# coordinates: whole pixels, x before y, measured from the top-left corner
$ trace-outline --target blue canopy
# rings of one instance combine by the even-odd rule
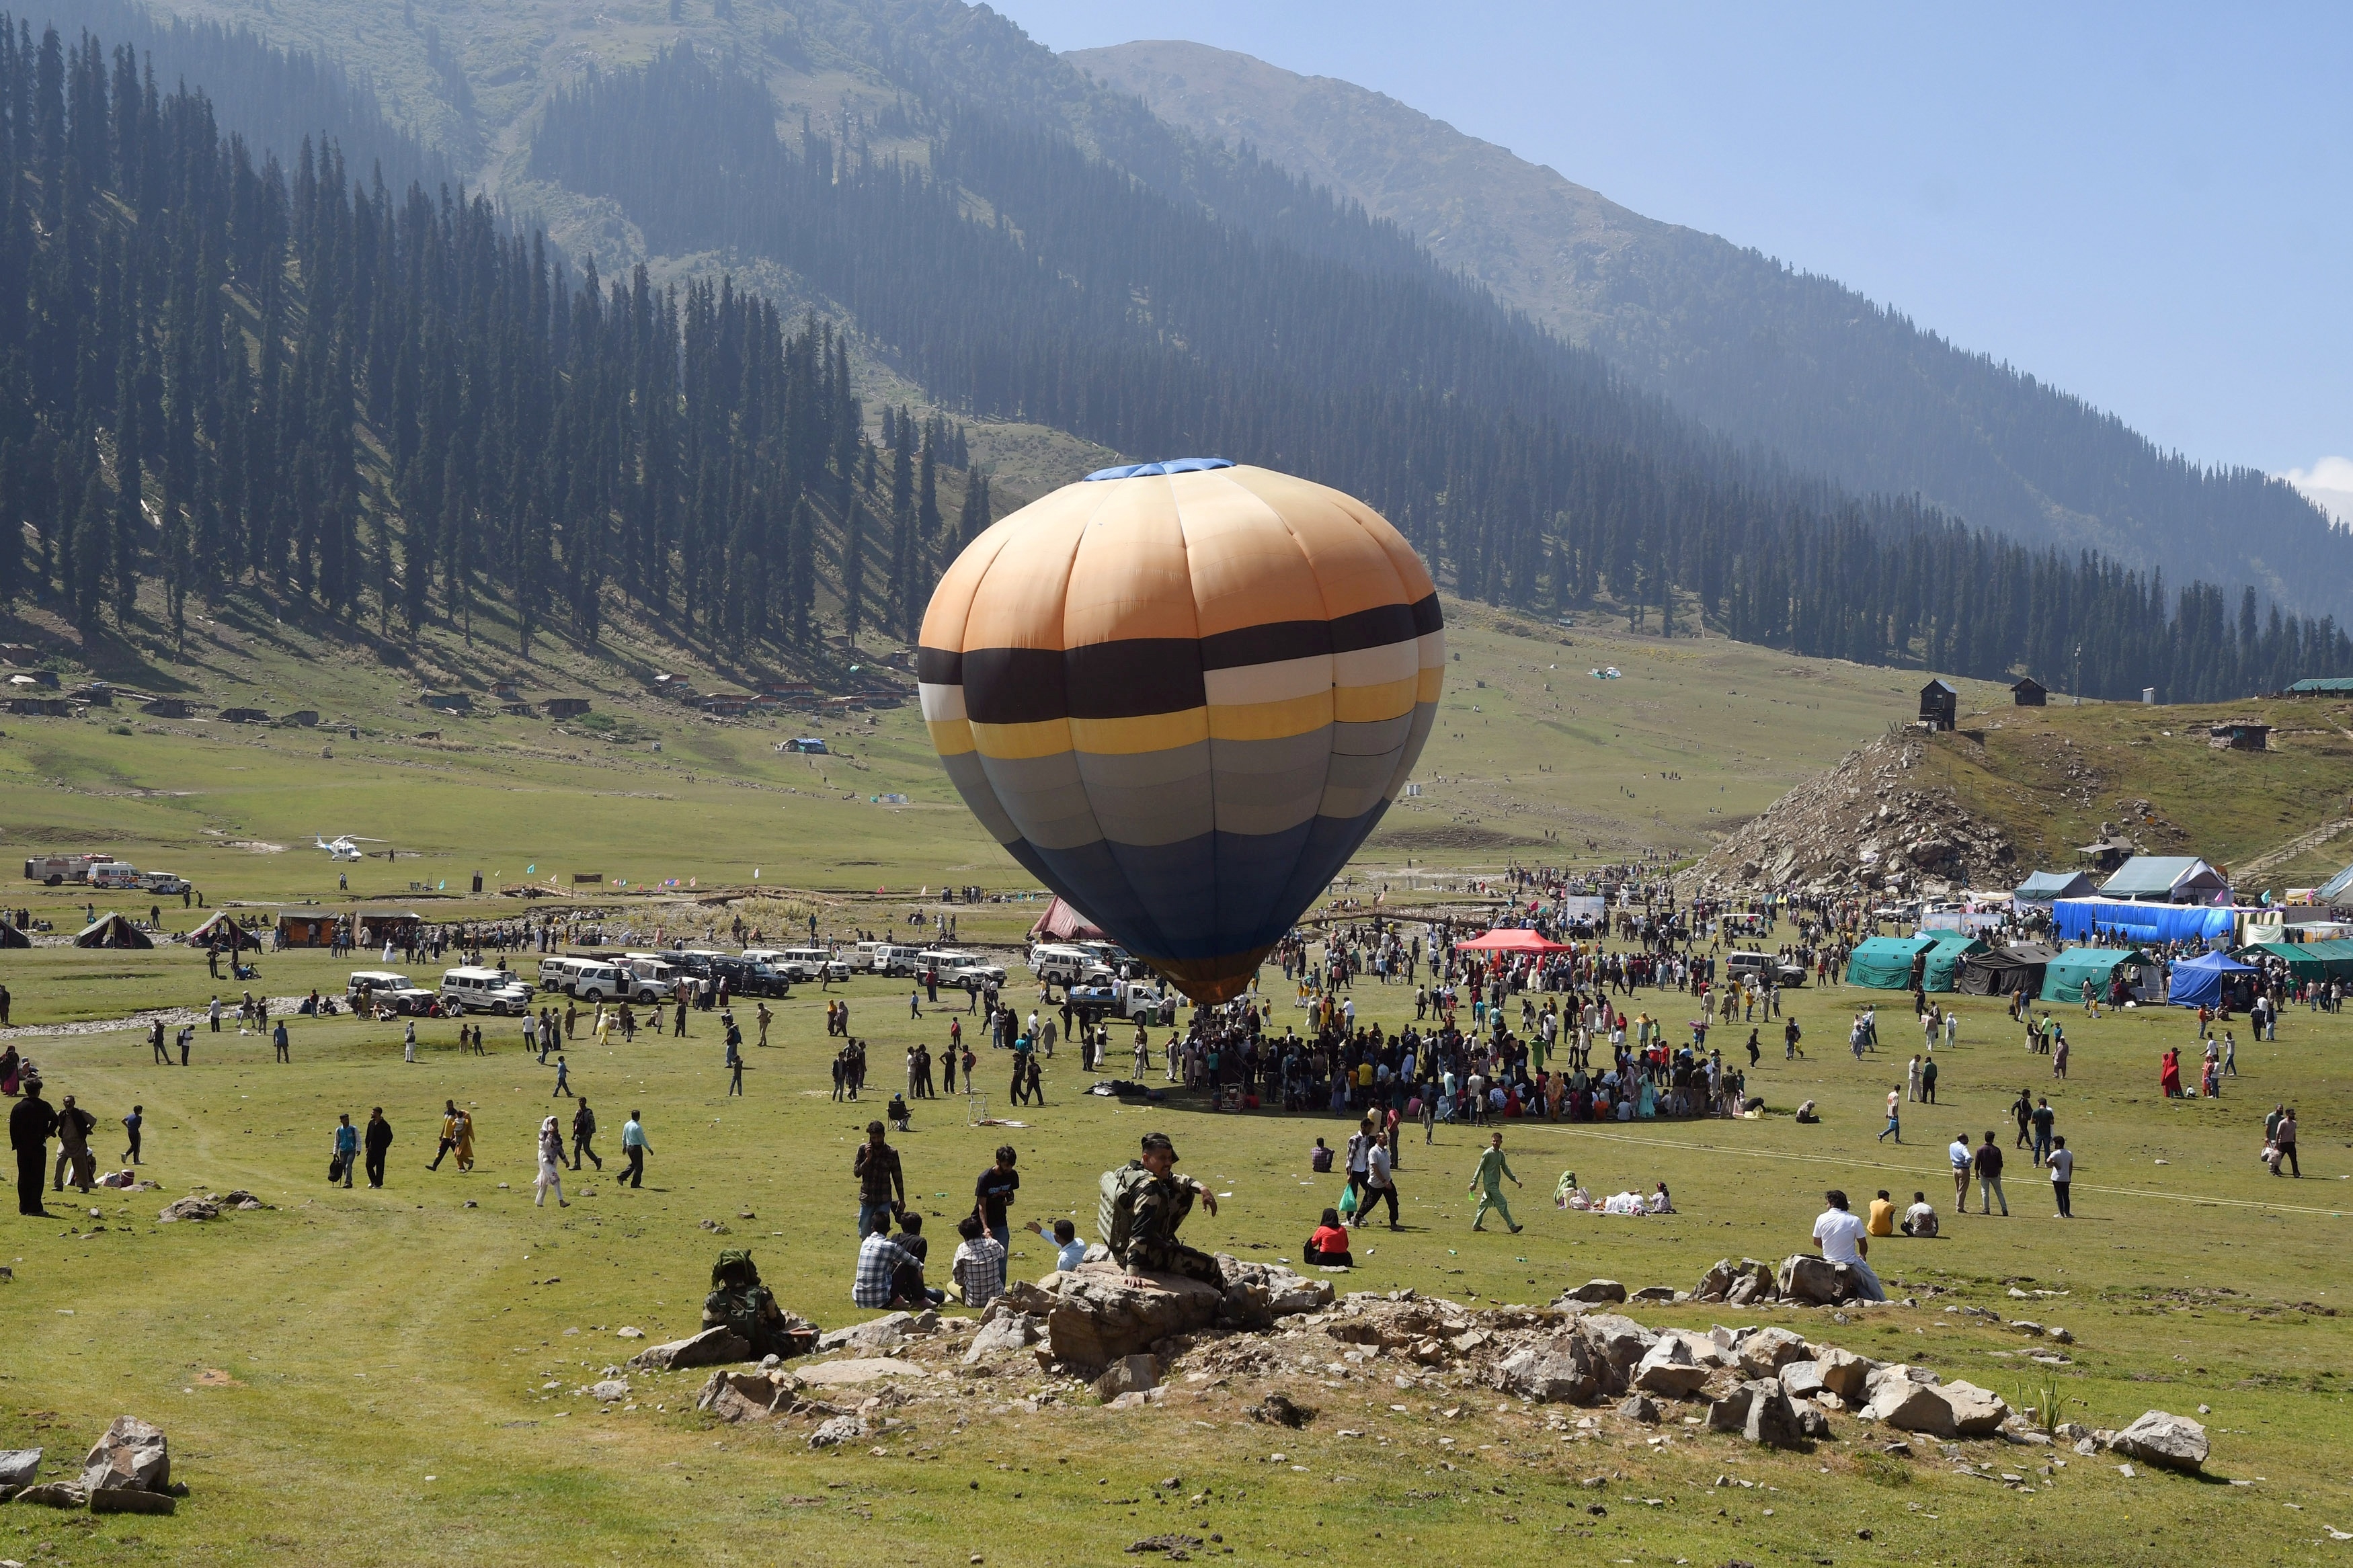
[[[1190,458],[1108,468],[1088,473],[1082,482],[1094,482],[1136,477],[1154,477],[1235,467],[1231,460],[1220,458]]]
[[[2052,926],[2057,937],[2079,942],[2099,934],[2117,934],[2138,944],[2232,938],[2235,931],[2234,910],[2203,905],[2174,905],[2100,899],[2062,899],[2052,904]]]
[[[2187,1007],[2213,1006],[2220,1001],[2228,976],[2253,973],[2252,967],[2217,951],[2179,963],[2172,966],[2168,1001],[2175,1005]]]

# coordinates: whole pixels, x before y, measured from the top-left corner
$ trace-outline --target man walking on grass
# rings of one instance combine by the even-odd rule
[[[622,1142],[628,1169],[620,1179],[623,1184],[635,1188],[642,1188],[643,1159],[650,1148],[642,1129],[638,1110],[632,1108],[622,1131]]]
[[[1501,1181],[1508,1177],[1515,1186],[1525,1186],[1509,1167],[1503,1149],[1504,1138],[1501,1131],[1492,1134],[1490,1147],[1482,1152],[1466,1195],[1475,1195],[1478,1201],[1472,1229],[1483,1232],[1483,1220],[1490,1207],[1500,1213],[1511,1233],[1517,1234],[1524,1228],[1514,1221],[1501,1189]]]

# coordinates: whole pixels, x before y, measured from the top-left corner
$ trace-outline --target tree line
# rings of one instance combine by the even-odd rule
[[[1545,338],[1459,282],[1265,239],[1165,195],[1052,133],[966,107],[936,115],[922,163],[873,155],[860,138],[777,132],[777,107],[764,85],[733,67],[678,47],[640,68],[593,75],[554,99],[533,149],[536,173],[620,203],[660,249],[729,248],[781,262],[838,301],[941,403],[974,413],[1048,423],[1139,457],[1218,455],[1293,470],[1362,495],[1396,521],[1448,584],[1466,596],[1534,611],[1606,605],[1671,633],[1696,614],[1741,637],[1807,653],[2000,679],[2021,668],[2088,695],[2216,699],[2353,666],[2353,644],[2331,619],[2218,614],[2225,590],[2126,570],[2098,556],[2018,545],[1911,498],[1851,495],[1729,445],[1622,383],[1594,355]]]
[[[334,142],[302,142],[291,168],[221,129],[202,91],[163,93],[136,49],[0,20],[0,604],[53,595],[86,632],[135,616],[143,589],[158,590],[174,635],[185,637],[186,608],[253,584],[347,621],[373,612],[380,635],[412,636],[431,617],[466,627],[484,595],[507,606],[525,653],[547,628],[595,644],[615,595],[669,635],[742,648],[770,638],[807,648],[818,634],[822,552],[847,625],[911,635],[945,552],[988,521],[987,481],[964,478],[954,533],[944,525],[940,470],[970,463],[962,428],[892,410],[882,443],[868,439],[844,334],[812,316],[795,322],[724,279],[657,289],[641,266],[627,281],[570,272],[539,236],[513,232],[481,195],[357,177]]]

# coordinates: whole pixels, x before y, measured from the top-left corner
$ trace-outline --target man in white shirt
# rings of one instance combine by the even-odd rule
[[[1868,1247],[1864,1222],[1850,1211],[1847,1195],[1835,1188],[1825,1194],[1829,1206],[1818,1218],[1811,1233],[1824,1258],[1833,1264],[1848,1264],[1858,1277],[1862,1300],[1880,1301],[1887,1300],[1884,1287],[1865,1259]]]
[[[1957,1135],[1947,1151],[1948,1162],[1956,1184],[1956,1213],[1965,1211],[1973,1152],[1965,1133]]]
[[[1914,1202],[1905,1213],[1900,1226],[1904,1234],[1917,1238],[1934,1238],[1939,1235],[1940,1223],[1936,1213],[1926,1200],[1925,1192],[1915,1191]]]
[[[1365,1186],[1356,1217],[1358,1226],[1367,1222],[1375,1204],[1386,1201],[1388,1210],[1390,1230],[1400,1230],[1397,1193],[1394,1184],[1390,1156],[1385,1143],[1377,1136],[1368,1138]]]
[[[2057,1217],[2072,1217],[2071,1190],[2074,1156],[2066,1147],[2064,1136],[2053,1139],[2053,1148],[2046,1159],[2055,1203]]]

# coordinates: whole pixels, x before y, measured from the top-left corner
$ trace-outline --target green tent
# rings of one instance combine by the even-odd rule
[[[2138,950],[2095,947],[2073,947],[2052,957],[2046,969],[2040,1000],[2070,1003],[2081,1002],[2083,982],[2091,980],[2096,995],[2105,1000],[2112,977],[2119,968],[2137,970],[2151,967],[2151,961]]]
[[[2297,943],[2286,942],[2263,942],[2241,950],[2242,961],[2253,963],[2257,955],[2283,960],[2291,974],[2303,981],[2327,978],[2353,978],[2353,941],[2336,940]]]
[[[1846,970],[1845,984],[1867,988],[1903,990],[1910,987],[1914,958],[1930,952],[1938,942],[1936,937],[1917,936],[1910,937],[1873,937],[1855,947]]]
[[[1929,949],[1924,969],[1924,989],[1934,992],[1947,992],[1956,990],[1960,969],[1968,958],[1986,950],[1986,944],[1981,940],[1965,933],[1955,931],[1936,933],[1934,945]]]

